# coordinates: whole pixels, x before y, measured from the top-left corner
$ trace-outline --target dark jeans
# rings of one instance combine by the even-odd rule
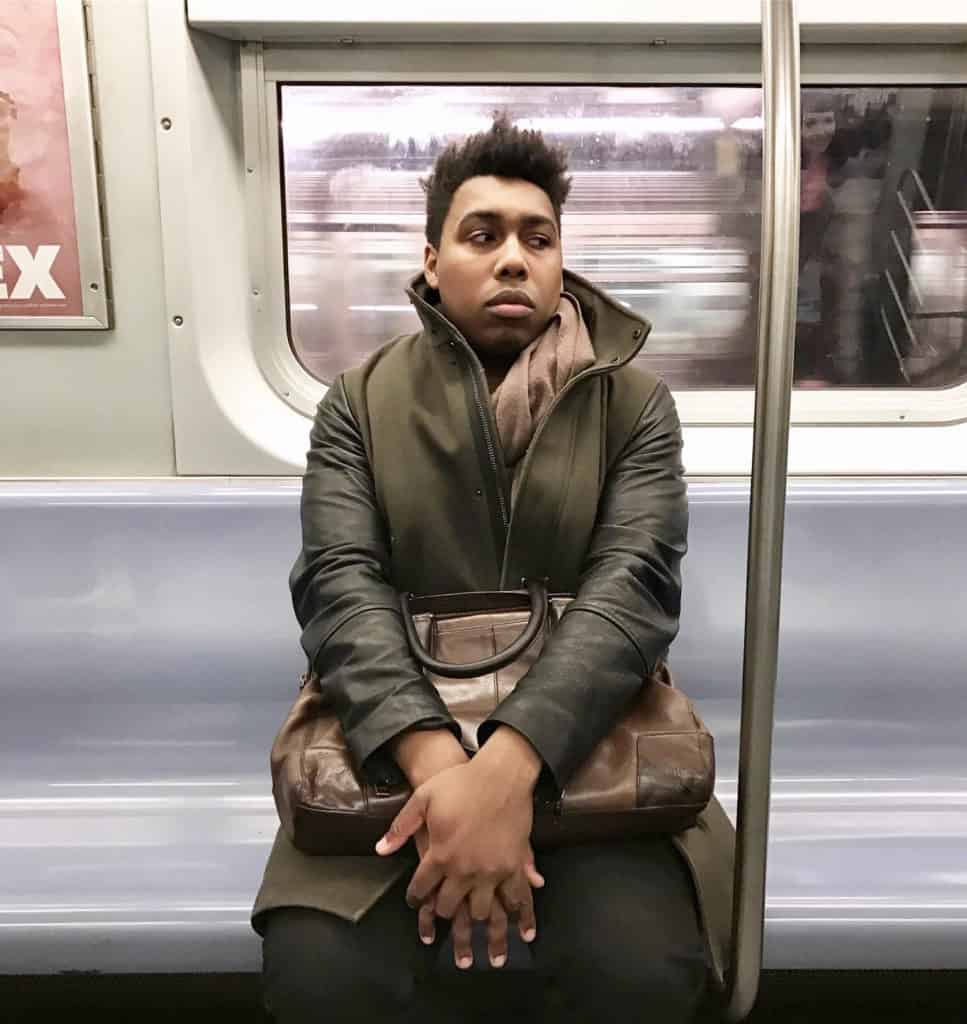
[[[396,883],[356,925],[329,914],[304,908],[281,908],[269,914],[263,946],[263,986],[266,1005],[279,1024],[420,1022],[424,1024],[478,1020],[556,1024],[602,1021],[606,1024],[675,1024],[691,1020],[704,991],[706,966],[691,880],[671,843],[663,837],[588,845],[537,854],[536,863],[547,884],[534,892],[538,935],[531,945],[521,943],[512,927],[509,962],[500,969],[490,967],[482,926],[474,926],[474,968],[459,972],[453,965],[448,922],[438,919],[436,944],[427,948],[418,939],[416,914],[404,902],[408,876]]]

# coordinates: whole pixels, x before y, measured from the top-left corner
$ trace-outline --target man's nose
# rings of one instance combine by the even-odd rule
[[[495,269],[496,277],[526,277],[528,272],[525,254],[519,240],[514,236],[509,236],[499,250],[497,263]]]

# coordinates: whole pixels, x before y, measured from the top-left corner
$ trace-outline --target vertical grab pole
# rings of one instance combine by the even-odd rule
[[[752,477],[751,485],[738,794],[737,835],[731,962],[725,1018],[731,1023],[744,1020],[757,997],[762,960],[765,882],[770,792],[771,756],[778,643],[783,536],[798,267],[800,193],[799,39],[796,0],[762,0],[762,49],[764,116],[761,262]]]

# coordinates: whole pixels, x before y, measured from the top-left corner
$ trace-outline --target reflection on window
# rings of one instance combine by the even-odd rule
[[[296,356],[318,379],[329,380],[395,336],[419,326],[403,290],[423,264],[424,195],[418,185],[446,144],[487,127],[497,109],[568,149],[573,184],[562,221],[565,263],[650,319],[655,326],[640,359],[676,388],[751,387],[757,326],[762,138],[760,90],[734,87],[367,86],[283,85],[281,91],[290,335]],[[967,102],[962,88],[845,88],[802,91],[803,137],[796,382],[799,387],[948,386],[967,377]]]

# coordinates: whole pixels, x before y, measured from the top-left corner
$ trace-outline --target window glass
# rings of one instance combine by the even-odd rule
[[[563,217],[564,264],[600,285],[655,325],[640,359],[677,389],[752,387],[757,320],[762,148],[761,91],[743,87],[280,85],[290,340],[296,355],[311,374],[327,382],[396,335],[419,326],[404,289],[422,267],[425,209],[420,183],[445,145],[489,126],[494,110],[506,110],[517,125],[538,128],[568,151],[573,184]],[[967,377],[964,310],[967,305],[967,154],[965,90],[957,88],[848,88],[804,90],[799,286],[795,372],[797,387],[948,386]]]

